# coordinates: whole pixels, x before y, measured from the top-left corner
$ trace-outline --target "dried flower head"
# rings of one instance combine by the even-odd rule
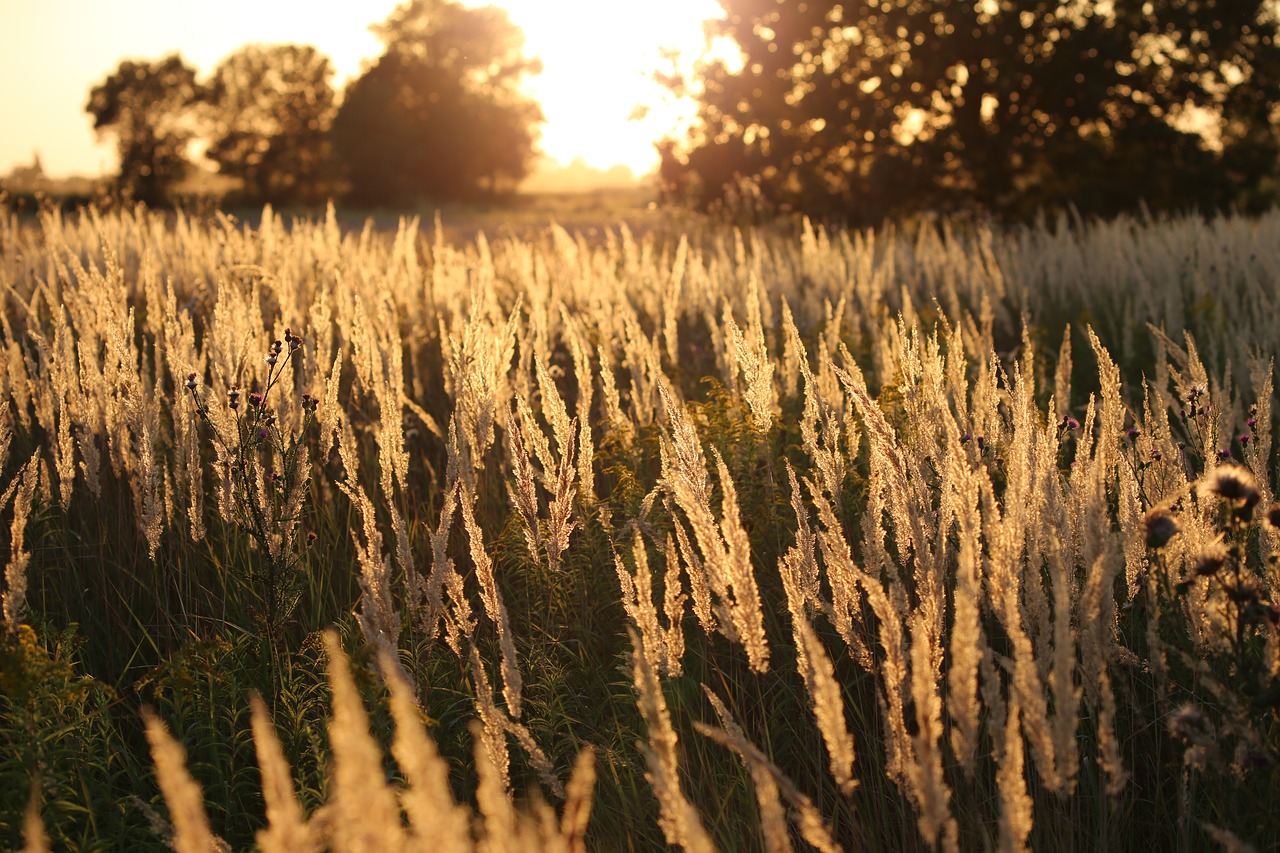
[[[1217,573],[1225,563],[1228,555],[1226,548],[1220,543],[1214,543],[1196,557],[1192,564],[1193,572],[1196,576],[1208,577]]]
[[[1209,494],[1239,505],[1251,510],[1261,499],[1254,476],[1248,469],[1238,465],[1224,465],[1217,468],[1203,480],[1200,487],[1202,495]]]
[[[189,373],[184,384],[187,390],[194,392],[197,387],[197,373]]]
[[[1144,516],[1143,523],[1147,548],[1160,549],[1179,533],[1181,529],[1176,519],[1167,509],[1157,508],[1150,511]]]
[[[1249,581],[1241,581],[1228,583],[1224,585],[1224,589],[1228,597],[1234,602],[1238,604],[1251,604],[1258,600],[1258,587],[1253,583]]]

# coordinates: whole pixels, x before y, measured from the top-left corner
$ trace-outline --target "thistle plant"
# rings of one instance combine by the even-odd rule
[[[253,539],[260,557],[250,562],[248,575],[236,578],[243,590],[260,601],[261,609],[251,609],[274,654],[278,653],[283,631],[300,597],[302,554],[317,538],[313,531],[302,533],[302,519],[310,478],[310,462],[304,438],[314,422],[319,401],[309,394],[302,394],[303,419],[299,431],[286,434],[276,411],[271,407],[271,397],[294,358],[300,356],[303,340],[286,328],[283,340],[272,340],[264,359],[268,371],[262,389],[246,394],[234,385],[227,392],[226,407],[232,411],[233,432],[228,434],[211,415],[208,402],[201,393],[197,375],[189,374],[184,386],[191,395],[199,417],[209,429],[218,454],[218,464],[227,472],[234,521]]]

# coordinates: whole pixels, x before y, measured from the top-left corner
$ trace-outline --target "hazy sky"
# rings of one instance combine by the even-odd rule
[[[294,42],[314,45],[334,62],[338,86],[359,72],[362,60],[377,58],[381,45],[367,27],[386,18],[398,0],[205,0],[0,0],[0,176],[40,152],[46,173],[58,177],[72,174],[97,175],[115,170],[113,145],[97,142],[84,106],[90,88],[111,73],[123,58],[152,59],[177,51],[204,76],[224,57],[245,44]],[[649,0],[641,5],[620,0],[495,0],[527,34],[527,53],[543,58],[545,71],[530,87],[548,115],[542,138],[543,151],[564,163],[580,155],[599,169],[621,163],[643,173],[657,163],[651,144],[677,121],[673,109],[662,108],[662,93],[644,74],[661,63],[659,48],[672,46],[691,58],[703,48],[702,21],[721,12],[715,0]],[[638,102],[657,108],[642,122],[627,121]]]

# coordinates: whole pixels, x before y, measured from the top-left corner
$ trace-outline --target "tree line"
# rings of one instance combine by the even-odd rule
[[[384,53],[347,86],[340,103],[331,81],[335,72],[328,58],[309,45],[248,45],[225,58],[204,81],[178,54],[154,61],[125,60],[91,92],[86,107],[98,132],[115,138],[120,165],[115,188],[122,197],[156,206],[173,202],[175,187],[192,168],[188,153],[194,139],[205,142],[204,157],[239,185],[234,197],[245,203],[314,204],[339,195],[361,205],[404,205],[423,199],[461,199],[510,190],[526,175],[533,161],[542,110],[519,89],[524,77],[540,70],[538,63],[523,56],[523,34],[502,11],[492,7],[469,9],[452,0],[410,0],[374,29],[384,44]]]
[[[669,85],[699,101],[698,119],[688,136],[664,141],[661,172],[668,193],[702,206],[798,211],[872,223],[886,216],[976,208],[1015,218],[1066,206],[1104,215],[1145,205],[1152,209],[1255,208],[1274,203],[1279,147],[1275,122],[1280,91],[1279,6],[1272,0],[993,0],[719,0],[726,14],[713,33],[738,47],[737,58],[704,62],[692,78],[670,77]]]

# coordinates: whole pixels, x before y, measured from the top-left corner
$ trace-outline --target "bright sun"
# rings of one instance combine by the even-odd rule
[[[651,0],[638,6],[614,0],[493,0],[494,5],[507,9],[513,22],[525,31],[527,54],[543,59],[544,72],[531,82],[532,93],[542,104],[547,120],[540,143],[545,154],[566,164],[578,156],[597,169],[622,163],[638,175],[652,171],[658,162],[653,142],[674,129],[682,119],[682,109],[650,78],[654,70],[670,65],[662,57],[662,49],[677,50],[684,62],[692,62],[704,49],[703,21],[724,15],[716,0]],[[637,105],[649,108],[643,119],[633,120]]]

